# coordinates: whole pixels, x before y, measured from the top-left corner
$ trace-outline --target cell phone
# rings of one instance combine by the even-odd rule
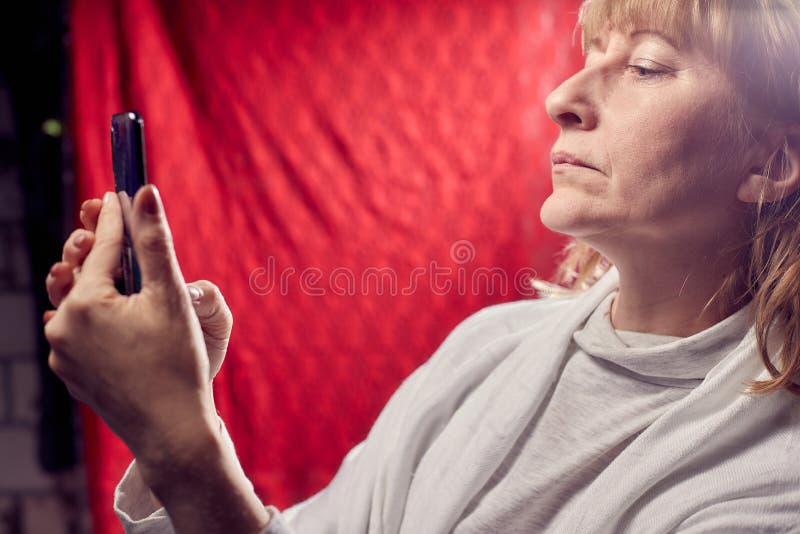
[[[141,288],[141,275],[130,235],[130,225],[133,199],[138,189],[147,183],[147,177],[145,160],[144,121],[138,113],[130,111],[113,115],[111,119],[111,136],[112,158],[115,186],[121,204],[124,227],[124,234],[121,258],[122,279],[117,285],[117,289],[122,293],[129,295],[139,292]]]

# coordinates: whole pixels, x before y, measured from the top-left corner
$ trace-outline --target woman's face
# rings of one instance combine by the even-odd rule
[[[562,129],[552,151],[555,161],[552,167],[553,191],[541,208],[541,221],[552,230],[577,237],[602,250],[603,243],[623,244],[706,244],[743,226],[744,204],[736,199],[737,188],[747,171],[741,143],[730,120],[733,109],[733,88],[719,69],[698,53],[677,50],[660,34],[635,31],[628,35],[612,30],[587,50],[585,67],[554,90],[545,101],[548,114]],[[570,164],[570,156],[582,161],[585,166]]]

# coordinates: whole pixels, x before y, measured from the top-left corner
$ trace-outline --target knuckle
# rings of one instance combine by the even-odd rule
[[[73,279],[74,275],[72,270],[58,273],[58,276],[51,275],[46,277],[45,282],[45,287],[50,301],[54,306],[58,306],[64,295],[69,289],[74,280]]]
[[[60,304],[62,299],[60,294],[48,281],[47,286],[47,290],[48,298],[50,302],[54,307],[58,307]]]
[[[75,321],[79,323],[86,323],[90,318],[91,313],[94,306],[92,300],[85,295],[81,294],[71,294],[69,299],[64,302],[65,312],[71,321]]]
[[[45,287],[49,298],[51,303],[55,305],[55,302],[53,302],[55,295],[55,279],[51,276],[47,276],[45,282]]]
[[[50,369],[58,376],[62,376],[63,371],[62,360],[58,357],[54,351],[50,351],[47,362]]]
[[[66,342],[67,337],[66,335],[67,331],[61,324],[61,322],[55,319],[51,319],[44,327],[44,334],[49,344],[53,347],[62,347]]]
[[[228,306],[223,303],[217,307],[217,312],[222,319],[222,324],[225,324],[226,333],[230,334],[233,324],[233,315]]]
[[[222,295],[221,291],[218,286],[210,282],[208,282],[207,292],[211,295],[213,301],[218,303],[224,301],[223,295]]]
[[[81,250],[81,246],[86,242],[87,237],[85,231],[81,229],[77,229],[72,232],[67,240],[64,245],[65,252],[70,251],[77,251]],[[80,245],[78,242],[80,239]]]
[[[94,311],[102,301],[98,301],[94,296],[85,293],[78,293],[73,291],[60,301],[57,314],[50,318],[44,326],[44,334],[51,347],[63,348],[70,344],[77,335],[77,331],[96,323]]]
[[[151,253],[160,253],[172,249],[172,239],[170,235],[157,228],[153,228],[141,233],[138,244],[143,251]]]
[[[212,294],[217,287],[214,283],[208,280],[202,279],[192,283],[197,286],[203,290],[204,294]]]
[[[72,251],[71,246],[70,248],[71,239],[67,239],[64,243],[63,247],[62,248],[62,261],[67,261],[67,259],[71,253]]]
[[[213,297],[216,286],[211,282],[207,280],[202,279],[189,283],[193,286],[201,290],[204,300],[210,297]]]
[[[219,287],[215,284],[209,281],[202,281],[206,284],[203,288],[204,293],[210,295],[213,307],[217,313],[222,313],[226,318],[230,318],[232,321],[232,314]]]

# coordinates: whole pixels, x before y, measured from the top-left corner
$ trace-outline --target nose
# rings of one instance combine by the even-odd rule
[[[595,127],[597,122],[597,112],[596,105],[592,97],[590,72],[584,69],[570,77],[548,95],[545,101],[546,110],[551,119],[563,129],[573,128],[589,130]]]

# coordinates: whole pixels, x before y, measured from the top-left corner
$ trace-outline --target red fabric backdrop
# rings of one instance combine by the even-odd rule
[[[186,281],[204,278],[219,284],[236,318],[227,361],[215,385],[219,408],[227,422],[244,467],[264,501],[283,507],[314,493],[328,482],[347,450],[363,438],[380,409],[401,380],[428,357],[452,327],[471,312],[493,303],[531,296],[519,287],[528,267],[550,277],[561,238],[544,229],[537,218],[540,205],[551,190],[548,153],[558,131],[543,111],[544,96],[580,64],[579,46],[570,44],[579,0],[436,1],[74,0],[71,13],[74,122],[79,198],[97,197],[112,186],[108,120],[112,113],[135,108],[145,117],[149,175],[161,190]],[[130,458],[126,448],[88,410],[84,415],[90,495],[96,532],[119,532],[111,507],[112,490]]]

